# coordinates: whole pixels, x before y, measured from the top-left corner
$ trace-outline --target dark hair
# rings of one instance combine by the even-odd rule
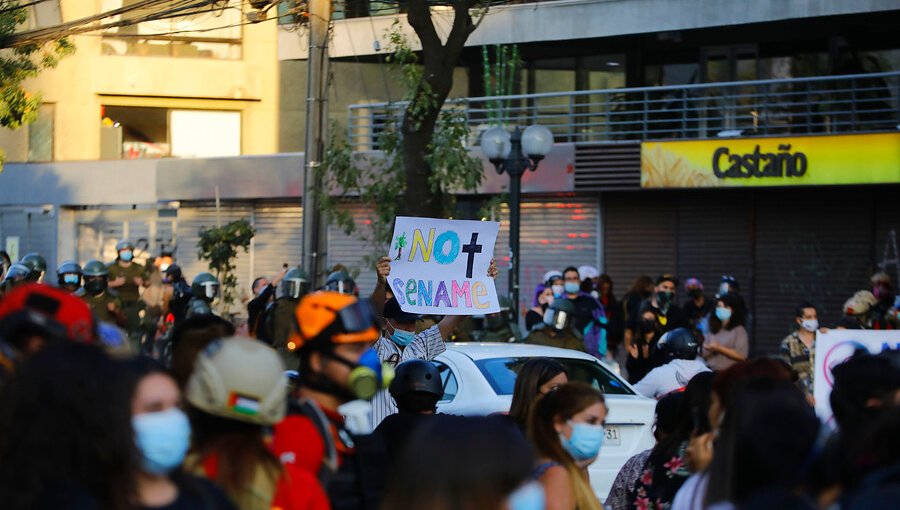
[[[650,293],[646,292],[646,288],[654,286],[653,280],[647,275],[641,275],[635,279],[632,285],[626,293],[626,296],[633,295],[643,298],[649,297]]]
[[[0,399],[0,493],[4,510],[27,510],[71,502],[63,499],[77,493],[88,495],[100,507],[115,510],[127,510],[135,499],[139,456],[134,441],[131,419],[131,399],[123,385],[117,383],[122,380],[122,368],[98,347],[79,343],[64,342],[46,347],[25,362]]]
[[[562,272],[564,278],[567,272],[574,272],[579,275],[579,279],[580,278],[580,274],[579,270],[575,267],[574,266],[570,266],[565,268]]]
[[[172,334],[172,358],[171,367],[173,374],[181,389],[185,387],[193,371],[194,363],[199,352],[215,339],[233,336],[235,332],[234,326],[226,320],[214,315],[198,315],[187,319],[174,327]]]
[[[411,437],[388,485],[381,508],[393,510],[415,510],[419,509],[444,510],[501,508],[507,497],[528,478],[533,466],[533,455],[526,440],[518,430],[506,421],[496,417],[468,417],[439,415],[423,423]]]
[[[712,385],[712,392],[716,394],[722,411],[730,406],[733,388],[741,381],[752,378],[767,378],[793,382],[795,378],[789,366],[783,360],[771,358],[758,358],[737,363],[725,370],[715,374]]]
[[[154,374],[162,374],[167,376],[177,383],[173,374],[163,365],[158,361],[147,356],[142,355],[137,357],[120,360],[125,370],[125,387],[132,399],[136,396],[137,389],[141,381],[148,376]]]
[[[835,418],[841,430],[848,435],[859,433],[864,428],[875,421],[884,412],[882,407],[872,407],[869,401],[883,399],[900,388],[900,371],[886,355],[875,356],[861,351],[848,360],[834,367],[832,373],[834,383],[830,396],[830,402]]]
[[[672,392],[661,397],[657,402],[655,412],[654,436],[657,441],[662,441],[666,438],[670,437],[675,430],[677,422],[678,411],[684,396],[684,392]]]
[[[612,278],[608,274],[604,273],[599,276],[598,281],[598,291],[602,289],[603,284],[605,283],[609,285],[609,295],[612,301],[614,298],[614,284]]]
[[[721,302],[727,307],[732,308],[732,314],[725,329],[730,331],[740,326],[746,327],[746,321],[747,311],[743,300],[737,295],[728,294],[718,297],[717,302]],[[710,330],[714,333],[718,333],[723,327],[722,323],[715,314],[711,314],[710,319]]]
[[[788,381],[764,377],[745,380],[734,390],[732,403],[726,411],[719,436],[715,443],[713,459],[708,470],[709,481],[705,499],[706,505],[727,501],[739,507],[752,495],[763,490],[779,488],[791,489],[798,484],[813,460],[813,449],[819,431],[820,423],[801,390]]]
[[[813,309],[818,311],[817,307],[809,301],[804,301],[797,306],[795,310],[795,318],[802,318],[806,309]]]
[[[255,293],[256,291],[257,284],[261,281],[266,280],[266,278],[264,277],[258,277],[253,280],[253,281],[251,285],[251,291]]]
[[[538,391],[541,386],[560,374],[567,373],[565,366],[553,358],[532,358],[520,366],[516,377],[509,415],[522,431],[526,429],[531,410],[538,395]]]
[[[673,283],[676,287],[679,285],[679,281],[676,276],[669,273],[664,273],[659,276],[656,281],[657,286],[666,281]]]

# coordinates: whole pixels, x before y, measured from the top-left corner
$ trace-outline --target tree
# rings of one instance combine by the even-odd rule
[[[238,280],[234,273],[236,268],[235,263],[239,247],[247,254],[252,239],[255,234],[255,228],[245,219],[240,219],[221,226],[211,228],[201,227],[199,234],[198,251],[197,256],[199,260],[207,261],[209,270],[215,274],[222,287],[222,298],[220,302],[220,313],[226,313],[235,301],[236,291]]]
[[[11,129],[16,129],[34,120],[41,102],[40,95],[28,91],[21,85],[24,80],[38,76],[41,70],[56,67],[60,59],[74,52],[75,48],[67,39],[63,38],[45,44],[35,43],[24,44],[0,51],[0,126]],[[0,0],[0,39],[8,39],[27,19],[27,10],[19,7],[20,3],[13,0]],[[2,170],[3,153],[0,149],[0,170]]]

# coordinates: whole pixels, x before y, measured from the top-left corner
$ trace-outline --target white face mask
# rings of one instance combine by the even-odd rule
[[[814,332],[818,330],[819,326],[817,319],[806,319],[801,322],[801,327],[805,330],[809,332]]]

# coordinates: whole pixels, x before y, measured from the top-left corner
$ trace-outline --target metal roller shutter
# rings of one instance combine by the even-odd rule
[[[295,203],[257,203],[254,208],[252,222],[256,230],[251,250],[253,254],[253,265],[252,270],[254,277],[265,276],[271,279],[282,270],[283,264],[294,266],[302,264],[302,207]]]
[[[365,233],[373,221],[374,215],[371,210],[361,204],[355,203],[346,203],[341,206],[351,212],[357,228],[362,234],[356,232],[348,237],[336,224],[330,224],[328,230],[328,261],[326,265],[329,269],[338,264],[346,266],[352,273],[362,296],[369,296],[374,289],[376,278],[373,265],[369,260],[376,258],[380,254],[387,254],[388,250],[386,246],[377,246],[363,240]]]
[[[675,273],[678,267],[676,235],[677,231],[677,194],[644,192],[602,196],[604,216],[604,252],[605,270],[614,281],[617,297],[621,298],[638,276],[647,275],[654,279],[664,272]]]
[[[757,351],[775,353],[780,342],[790,331],[795,307],[802,301],[808,300],[819,306],[820,324],[830,326],[841,316],[843,303],[857,290],[868,288],[875,239],[873,229],[875,223],[872,192],[864,189],[821,188],[812,193],[789,190],[772,190],[756,194],[756,210],[757,226],[755,256],[756,277],[755,322]]]
[[[8,237],[19,237],[19,258],[31,252],[37,252],[46,258],[49,273],[54,272],[57,265],[57,216],[54,209],[43,211],[38,207],[34,211],[18,209],[0,209],[0,250],[5,250]],[[55,281],[55,277],[47,281]]]
[[[874,258],[873,271],[882,270],[888,272],[894,283],[895,293],[900,283],[900,238],[900,202],[895,198],[900,190],[897,186],[891,187],[886,186],[878,188],[878,193],[874,198],[876,205],[875,226],[876,230],[875,235]]]
[[[171,248],[174,244],[176,218],[172,217],[159,217],[160,213],[156,210],[112,210],[90,209],[76,212],[75,219],[77,236],[76,257],[82,264],[93,258],[106,262],[114,260],[117,255],[115,248],[116,244],[123,239],[127,239],[136,245],[135,260],[142,264],[146,264],[148,258],[158,256],[162,247]]]
[[[197,246],[199,239],[199,232],[202,227],[215,227],[217,223],[217,215],[216,208],[209,204],[192,204],[186,205],[182,202],[182,207],[178,211],[176,262],[181,266],[186,279],[190,282],[198,273],[208,271],[208,264],[197,259]],[[249,298],[252,279],[250,263],[250,254],[239,250],[236,262],[236,275],[238,279],[237,298],[231,312],[246,316],[246,309],[243,302],[244,298]],[[221,225],[240,219],[251,220],[252,208],[247,204],[221,203]]]

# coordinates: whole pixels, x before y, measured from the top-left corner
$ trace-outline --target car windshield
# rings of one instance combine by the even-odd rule
[[[598,363],[583,360],[567,358],[552,358],[565,366],[570,380],[584,382],[606,394],[633,395],[633,391],[620,382],[612,373]],[[492,358],[475,361],[476,365],[498,395],[512,395],[514,388],[516,377],[523,364],[532,358],[524,357],[508,357],[506,358]]]

